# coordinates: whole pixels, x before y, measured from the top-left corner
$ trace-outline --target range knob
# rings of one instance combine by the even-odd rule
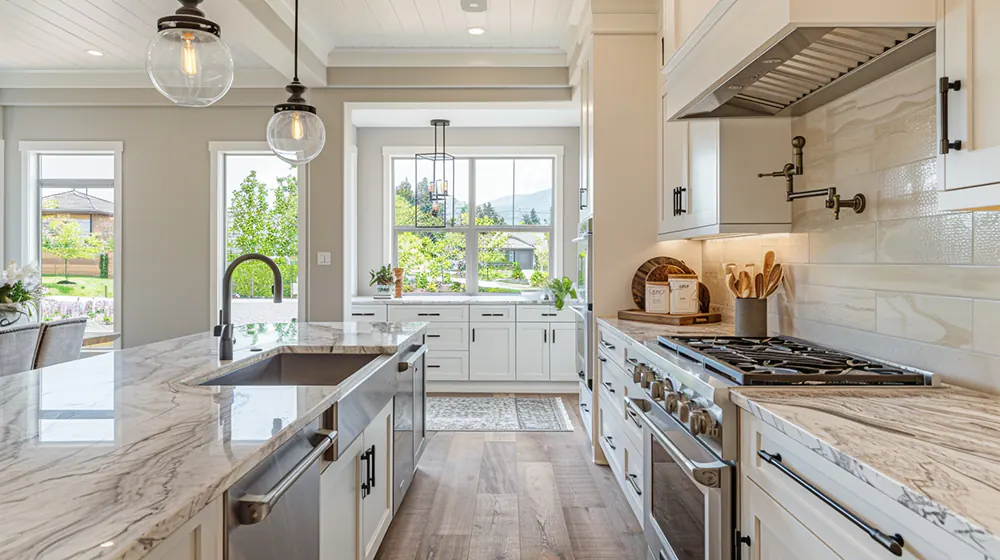
[[[710,413],[706,410],[699,410],[692,414],[689,421],[689,425],[691,432],[695,435],[708,434],[712,432],[716,422]]]
[[[636,365],[633,369],[633,383],[638,384],[642,387],[643,371],[644,367],[640,365]],[[643,386],[644,389],[648,387]]]
[[[685,401],[680,404],[678,415],[681,422],[686,423],[689,421],[691,413],[691,407],[689,401]]]
[[[681,394],[677,392],[670,392],[666,397],[665,406],[667,411],[672,414],[677,412],[679,407],[681,398]]]
[[[660,401],[664,400],[665,393],[665,389],[664,385],[662,381],[657,380],[652,382],[650,386],[650,395],[653,400]]]
[[[675,389],[672,382],[669,378],[664,378],[663,381],[667,392],[673,392]]]

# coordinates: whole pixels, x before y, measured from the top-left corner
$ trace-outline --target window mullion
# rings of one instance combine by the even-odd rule
[[[468,228],[466,232],[466,292],[470,294],[478,294],[478,238],[476,230],[476,166],[478,161],[474,158],[470,158],[468,167],[469,205]]]

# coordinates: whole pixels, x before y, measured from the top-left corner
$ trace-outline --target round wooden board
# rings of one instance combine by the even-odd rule
[[[672,273],[692,274],[696,273],[682,261],[669,257],[660,256],[649,259],[639,267],[633,277],[631,286],[633,299],[638,309],[645,310],[645,286],[648,276],[656,269],[661,266],[666,267],[672,266],[680,270]],[[663,273],[657,272],[657,276]]]

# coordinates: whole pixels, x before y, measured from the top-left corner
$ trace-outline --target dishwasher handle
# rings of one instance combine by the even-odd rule
[[[287,491],[322,457],[325,452],[337,442],[338,435],[336,431],[328,430],[317,430],[316,434],[321,436],[320,442],[266,493],[262,495],[246,495],[239,500],[237,511],[238,520],[241,525],[251,525],[264,521]]]
[[[404,359],[402,357],[398,363],[398,370],[400,373],[405,372],[415,367],[416,363],[419,359],[421,357],[426,354],[428,349],[426,345],[420,345]]]

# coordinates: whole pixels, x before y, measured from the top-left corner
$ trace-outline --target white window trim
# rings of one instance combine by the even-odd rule
[[[551,228],[551,241],[549,261],[551,278],[562,278],[563,235],[562,237],[563,217],[564,147],[560,145],[554,146],[448,146],[448,153],[458,158],[492,157],[496,158],[539,157],[555,157],[553,205],[553,222]],[[395,226],[393,218],[394,205],[392,178],[392,158],[397,157],[412,157],[417,153],[434,151],[434,146],[383,146],[383,262],[395,262]],[[473,254],[477,249],[477,240],[473,226],[471,238],[467,238],[466,249],[466,263],[474,262]],[[466,283],[467,293],[478,294],[478,273],[474,274],[467,272]],[[470,185],[470,207],[474,207],[475,202],[474,185]]]
[[[114,293],[114,324],[116,332],[124,334],[123,308],[124,306],[122,254],[125,240],[122,235],[123,221],[123,175],[122,171],[123,141],[20,141],[19,145],[22,161],[22,186],[25,195],[22,199],[22,232],[38,232],[28,235],[22,242],[20,259],[22,263],[36,261],[41,265],[40,212],[40,190],[38,172],[38,156],[45,154],[91,154],[95,152],[108,152],[114,154],[114,181],[113,186],[115,193],[114,209],[115,215],[114,233],[115,245],[113,253],[114,265],[113,289]],[[116,349],[121,348],[123,335],[112,345]]]
[[[209,143],[210,161],[210,285],[209,330],[219,323],[218,311],[222,297],[222,279],[225,268],[222,257],[222,251],[224,220],[220,220],[219,212],[224,206],[225,189],[221,182],[225,178],[224,167],[226,155],[274,155],[267,142],[253,141],[213,141]],[[301,165],[296,168],[298,175],[297,180],[299,203],[298,213],[299,227],[298,239],[299,249],[298,322],[308,321],[309,272],[310,268],[308,245],[308,179],[307,166]]]

